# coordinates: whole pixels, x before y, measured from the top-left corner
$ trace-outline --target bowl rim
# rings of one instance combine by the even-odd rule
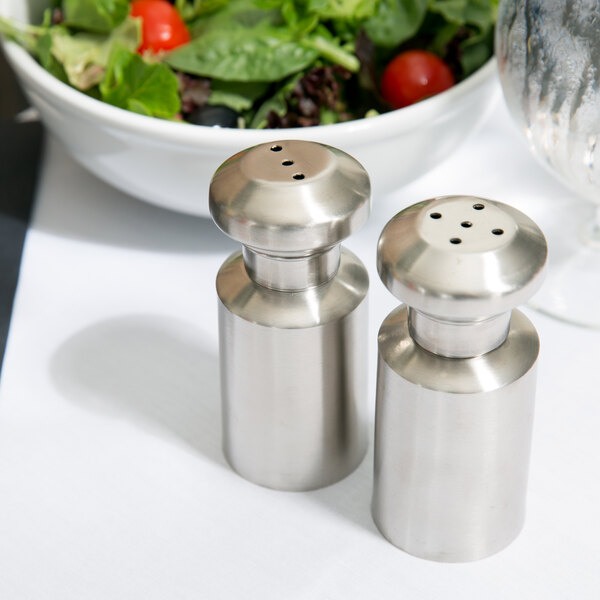
[[[410,106],[374,116],[345,122],[311,127],[300,127],[284,129],[234,129],[196,125],[183,122],[168,121],[127,111],[91,97],[61,81],[45,70],[26,50],[10,40],[0,39],[6,55],[25,85],[45,91],[46,96],[50,95],[62,105],[82,115],[112,127],[140,135],[149,136],[161,141],[198,147],[205,146],[228,148],[232,146],[244,147],[275,139],[311,139],[315,138],[335,144],[337,140],[352,140],[353,145],[375,142],[421,126],[430,120],[451,114],[451,109],[460,98],[468,95],[496,74],[496,61],[493,55],[476,71],[450,89]]]

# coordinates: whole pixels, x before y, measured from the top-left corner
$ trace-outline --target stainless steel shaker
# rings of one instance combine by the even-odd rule
[[[530,218],[508,205],[470,196],[447,196],[421,202],[398,213],[385,227],[378,242],[378,271],[385,286],[405,304],[388,315],[380,328],[375,441],[375,468],[372,513],[379,530],[393,544],[411,554],[426,559],[452,562],[476,560],[497,552],[511,542],[521,530],[524,518],[539,341],[535,328],[523,313],[511,309],[527,299],[540,287],[548,250],[542,232]]]
[[[217,276],[224,453],[232,468],[245,478],[260,485],[280,490],[308,490],[334,483],[352,472],[363,459],[367,444],[367,307],[368,275],[360,260],[339,243],[364,224],[370,212],[370,183],[367,173],[355,159],[335,148],[308,141],[286,140],[254,146],[231,157],[218,168],[211,183],[209,197],[211,215],[220,229],[243,244],[243,249],[226,259]]]

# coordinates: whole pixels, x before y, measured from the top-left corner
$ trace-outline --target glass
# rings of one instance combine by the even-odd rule
[[[496,31],[496,52],[503,91],[509,110],[526,137],[535,156],[574,191],[574,200],[562,214],[552,214],[549,223],[540,222],[548,239],[550,254],[548,277],[542,289],[530,302],[533,307],[560,319],[590,327],[600,328],[600,156],[597,149],[600,144],[600,0],[500,0]]]

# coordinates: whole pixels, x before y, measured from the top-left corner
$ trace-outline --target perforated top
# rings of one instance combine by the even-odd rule
[[[220,166],[214,175],[210,186],[209,197],[211,215],[220,229],[243,244],[267,252],[290,253],[302,253],[327,247],[339,242],[365,224],[370,210],[370,182],[367,173],[360,163],[346,153],[332,147],[314,142],[295,140],[283,140],[251,147],[231,157]]]
[[[390,220],[381,234],[378,245],[378,270],[383,282],[394,295],[413,308],[440,318],[455,319],[481,318],[496,315],[509,310],[527,300],[541,285],[543,271],[547,256],[547,245],[542,232],[530,218],[508,205],[485,199],[467,196],[447,196],[421,202],[402,211]]]

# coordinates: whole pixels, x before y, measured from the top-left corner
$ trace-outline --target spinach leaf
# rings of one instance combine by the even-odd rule
[[[460,61],[463,77],[466,77],[483,65],[493,53],[493,29],[491,26],[487,31],[472,36],[460,43]]]
[[[262,129],[266,127],[267,123],[267,117],[272,110],[281,117],[285,115],[288,109],[287,102],[287,97],[292,91],[303,74],[299,73],[287,79],[281,87],[269,98],[262,103],[256,112],[250,124],[250,128]]]
[[[227,4],[227,0],[175,0],[175,7],[184,21],[189,21],[204,15],[207,15],[216,11],[223,7]]]
[[[313,30],[319,23],[319,17],[317,14],[308,12],[303,6],[298,6],[294,0],[284,0],[280,8],[282,17],[287,25],[294,33],[297,39]]]
[[[497,0],[431,0],[430,7],[431,13],[438,14],[446,20],[448,27],[462,28],[463,32],[467,31],[468,37],[460,42],[460,48],[459,59],[463,78],[469,75],[486,62],[493,50],[493,28],[497,14]]]
[[[459,25],[472,25],[477,27],[481,30],[487,30],[493,25],[496,19],[497,4],[497,0],[432,0],[429,7],[430,11],[442,15],[446,21]]]
[[[458,24],[443,22],[437,23],[435,28],[431,32],[431,40],[427,46],[427,50],[442,57],[446,54],[448,46],[457,35],[460,29]]]
[[[211,83],[211,93],[207,101],[208,104],[215,105],[224,105],[234,110],[239,113],[243,111],[251,108],[255,101],[266,93],[269,86],[269,83],[253,82],[234,82],[222,81],[213,79]]]
[[[428,0],[380,0],[375,14],[365,22],[365,30],[367,34],[376,45],[386,47],[394,47],[407,40],[416,34],[424,19],[428,5]]]
[[[216,30],[210,31],[166,56],[165,62],[173,68],[187,73],[220,79],[226,81],[276,81],[305,68],[317,58],[319,52],[294,40],[292,35],[287,29],[274,27],[267,24],[260,24],[252,28],[232,27],[228,30]]]
[[[77,28],[96,33],[108,33],[125,19],[129,12],[129,4],[128,0],[63,0],[62,8],[64,16],[64,23],[68,26]]]
[[[227,32],[232,28],[252,28],[262,23],[277,26],[283,24],[283,18],[280,10],[265,4],[265,0],[229,0],[223,7],[211,14],[203,16],[194,21],[190,27],[192,38],[196,38],[202,35],[219,30]]]
[[[108,103],[140,114],[165,118],[172,118],[180,111],[180,101],[178,93],[178,81],[176,75],[164,64],[148,64],[137,54],[128,50],[119,44],[115,44],[111,52],[107,68],[106,76],[100,85],[100,90],[103,100]]]

